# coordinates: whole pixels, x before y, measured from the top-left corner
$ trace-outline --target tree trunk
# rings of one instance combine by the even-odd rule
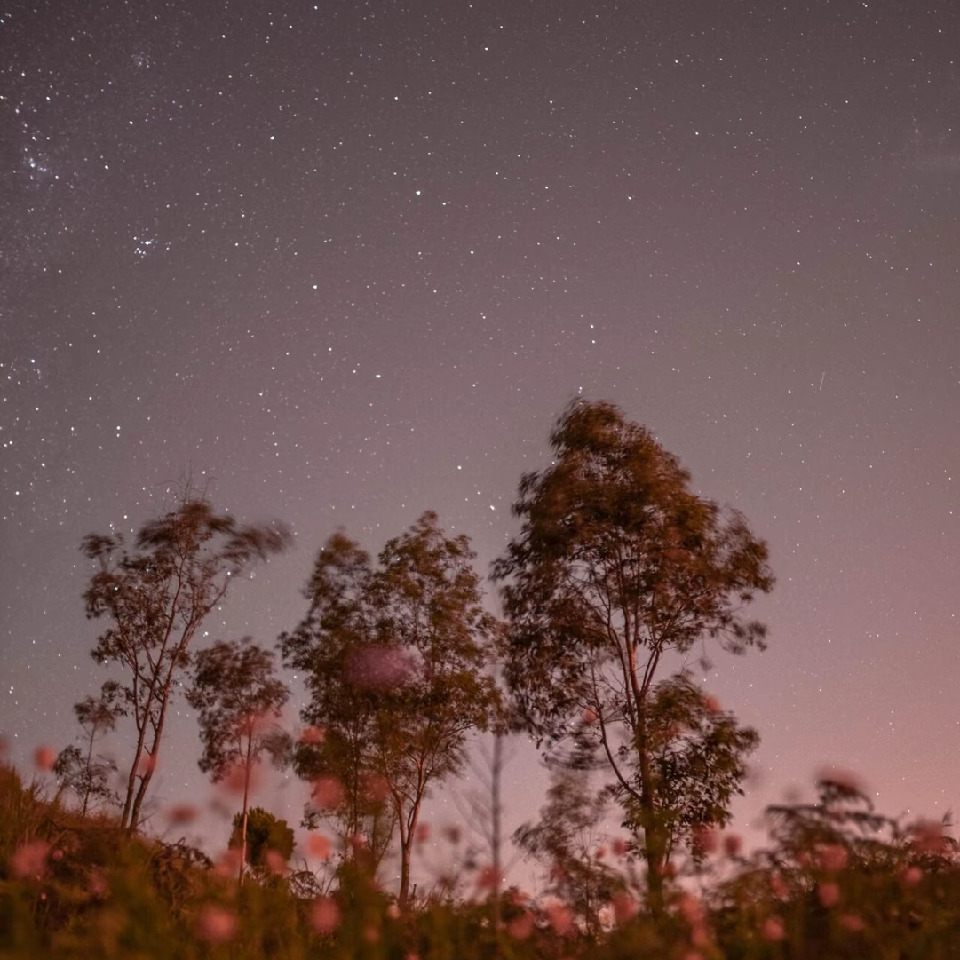
[[[247,834],[249,815],[249,797],[252,762],[252,735],[249,741],[244,773],[244,788],[242,806],[241,842],[240,851],[240,861],[238,875],[238,887],[242,887],[245,865],[247,857]]]
[[[147,720],[145,718],[143,727],[138,732],[137,746],[128,777],[126,794],[121,819],[121,828],[129,830],[135,829],[135,822],[132,818],[132,810],[136,789],[137,773],[144,750]]]
[[[400,852],[401,859],[400,866],[400,885],[398,899],[398,905],[401,911],[405,911],[408,905],[410,882],[410,863],[412,839],[415,831],[415,823],[406,829],[401,819],[401,829]]]
[[[657,918],[662,917],[664,910],[664,860],[666,844],[658,814],[646,735],[646,718],[640,709],[637,718],[637,748],[639,764],[641,794],[640,801],[644,834],[644,853],[647,870],[647,897],[648,907],[652,915]]]

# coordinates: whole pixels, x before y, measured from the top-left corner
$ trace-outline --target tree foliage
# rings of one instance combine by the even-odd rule
[[[282,709],[289,698],[289,688],[274,674],[274,654],[245,639],[239,642],[221,641],[196,653],[193,666],[193,683],[187,694],[188,703],[197,710],[204,750],[198,763],[202,771],[210,773],[215,783],[230,775],[237,776],[242,793],[241,850],[245,852],[250,791],[253,769],[265,752],[279,765],[289,757],[290,737],[279,725]]]
[[[61,789],[71,790],[81,801],[81,817],[85,817],[89,809],[103,804],[114,805],[119,798],[109,782],[117,769],[115,762],[107,756],[94,754],[95,743],[114,729],[118,718],[125,714],[119,683],[108,682],[103,685],[99,697],[87,696],[74,705],[74,713],[83,731],[83,748],[74,744],[60,751],[51,770],[58,779]]]
[[[386,785],[379,771],[376,739],[380,691],[377,684],[359,682],[364,665],[376,650],[376,620],[371,597],[372,570],[369,555],[342,532],[333,533],[316,557],[311,578],[303,592],[309,601],[308,612],[295,630],[280,636],[280,646],[285,663],[303,675],[309,697],[300,714],[306,727],[295,749],[295,768],[300,776],[315,783],[313,800],[307,807],[304,824],[313,829],[322,818],[334,823],[345,844],[349,838],[364,838],[367,857],[378,865],[392,838],[395,818],[387,806]],[[386,664],[374,656],[372,666],[384,673]]]
[[[405,665],[399,684],[390,686],[378,718],[382,768],[399,825],[401,865],[399,900],[405,906],[409,895],[411,856],[423,800],[430,784],[458,773],[463,768],[468,734],[487,728],[495,714],[498,700],[496,687],[488,669],[492,654],[493,618],[483,610],[480,580],[472,565],[475,555],[466,536],[448,538],[438,524],[436,514],[428,511],[404,534],[388,542],[379,556],[380,569],[374,585],[381,649]]]
[[[428,511],[407,532],[386,544],[374,568],[368,555],[342,533],[333,535],[318,555],[306,593],[311,603],[306,617],[294,632],[280,637],[285,661],[305,673],[310,700],[301,714],[311,733],[301,744],[296,757],[301,774],[315,780],[317,802],[349,832],[367,837],[378,859],[399,826],[401,869],[400,900],[405,903],[409,894],[409,867],[421,806],[429,785],[461,770],[469,731],[486,727],[496,700],[495,684],[486,672],[493,620],[482,610],[480,581],[471,565],[474,556],[466,537],[448,538],[438,525],[436,515]]]
[[[271,851],[286,861],[290,860],[295,844],[294,831],[284,819],[280,818],[260,807],[253,807],[245,814],[241,811],[234,815],[233,828],[228,844],[231,849],[241,849],[245,862],[255,868],[269,867],[268,855]],[[246,820],[246,837],[244,842],[244,820]]]
[[[743,768],[739,758],[755,741],[755,734],[736,735],[732,716],[721,724],[706,719],[698,693],[681,675],[663,687],[660,675],[709,637],[734,654],[765,645],[765,627],[743,616],[744,605],[773,586],[765,544],[753,535],[742,515],[692,493],[689,474],[646,428],[626,421],[619,409],[607,403],[576,401],[565,410],[551,436],[553,459],[547,470],[523,476],[514,510],[523,526],[494,567],[509,622],[505,677],[529,729],[540,738],[571,746],[580,763],[598,754],[612,775],[614,788],[646,858],[649,902],[656,911],[662,906],[662,874],[676,830],[696,819],[723,820],[728,796],[738,791]],[[710,784],[719,775],[723,785]]]
[[[290,536],[282,525],[243,525],[227,514],[216,513],[208,501],[185,494],[174,509],[140,527],[133,549],[127,547],[121,534],[89,535],[83,541],[83,553],[98,565],[84,596],[88,618],[109,621],[92,652],[97,662],[117,664],[126,675],[120,689],[125,709],[133,721],[137,740],[127,779],[121,820],[124,827],[135,828],[155,769],[170,701],[178,681],[189,664],[190,648],[204,619],[225,599],[231,585],[251,564],[283,549]]]

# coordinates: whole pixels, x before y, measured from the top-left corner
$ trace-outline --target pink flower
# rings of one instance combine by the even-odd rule
[[[570,909],[565,905],[561,903],[551,903],[544,908],[547,919],[556,934],[560,936],[565,936],[571,931],[573,923],[572,915]]]
[[[415,833],[415,839],[417,844],[423,844],[428,841],[431,833],[429,824],[425,823],[421,823],[417,825]]]
[[[343,786],[337,778],[329,776],[324,776],[313,781],[312,798],[321,809],[329,811],[334,810],[344,802],[345,796],[345,791]]]
[[[912,845],[922,853],[939,854],[945,852],[949,844],[941,822],[931,820],[921,819],[911,825],[909,829],[912,836]]]
[[[340,923],[340,911],[335,901],[329,897],[319,897],[313,904],[311,920],[314,929],[321,934],[329,934],[336,930]]]
[[[524,912],[515,918],[508,924],[507,931],[514,938],[518,940],[527,940],[531,935],[534,928],[534,918],[530,913]]]
[[[765,919],[763,930],[763,937],[768,941],[780,941],[784,939],[785,933],[783,921],[779,916],[771,916]]]
[[[168,822],[172,825],[179,825],[191,823],[197,817],[197,812],[194,806],[187,804],[180,804],[170,807],[167,813]]]
[[[363,783],[363,790],[365,799],[375,804],[381,804],[389,797],[390,787],[386,778],[378,774],[369,774],[365,776]]]
[[[225,942],[233,939],[236,933],[237,919],[235,914],[219,907],[213,906],[207,906],[202,911],[198,919],[197,928],[197,934],[201,939],[211,942]]]
[[[300,742],[314,744],[323,742],[325,736],[325,732],[323,728],[315,725],[309,725],[302,730],[299,737]]]
[[[830,908],[837,905],[840,899],[840,893],[839,888],[835,882],[823,882],[818,885],[818,894],[821,904],[825,907]]]
[[[916,866],[909,866],[903,873],[903,882],[909,886],[915,886],[920,882],[923,876],[923,872],[922,869]]]
[[[47,856],[51,846],[46,841],[38,840],[20,845],[10,858],[10,869],[14,876],[20,879],[40,879],[45,872]]]
[[[854,933],[863,931],[865,925],[863,920],[859,915],[852,913],[845,913],[840,918],[840,922],[846,930]]]
[[[44,771],[48,771],[52,769],[56,758],[55,752],[48,746],[41,746],[36,749],[34,753],[34,762],[37,769]]]
[[[846,848],[839,844],[823,844],[818,849],[819,862],[823,868],[832,871],[842,870],[847,865],[848,859],[848,852]]]
[[[789,897],[789,889],[785,881],[781,875],[773,873],[770,877],[770,885],[771,891],[776,898],[780,900],[787,900]]]
[[[498,888],[502,879],[498,871],[492,865],[481,868],[476,883],[478,889],[494,890]]]
[[[724,836],[724,850],[727,856],[731,858],[738,857],[742,851],[743,843],[742,837],[737,834],[729,833]]]
[[[330,839],[326,836],[318,834],[310,834],[307,841],[308,850],[311,854],[319,859],[326,860],[330,858],[332,854],[332,844]]]
[[[621,892],[614,895],[612,902],[613,906],[614,916],[618,924],[623,924],[628,922],[636,916],[639,910],[639,907],[636,901],[630,894]]]
[[[693,837],[695,848],[703,854],[708,855],[715,853],[719,845],[719,837],[716,829],[707,825],[700,825],[694,828]]]
[[[705,914],[703,902],[691,895],[684,893],[679,900],[679,908],[681,913],[688,923],[694,926],[700,925],[704,919]]]

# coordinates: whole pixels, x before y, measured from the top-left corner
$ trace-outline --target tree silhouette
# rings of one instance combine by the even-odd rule
[[[310,698],[301,715],[310,728],[296,751],[299,772],[315,781],[314,807],[333,817],[349,836],[365,836],[375,864],[399,826],[401,870],[399,900],[405,907],[410,892],[410,863],[423,800],[430,785],[462,769],[468,732],[486,726],[497,700],[495,684],[487,672],[493,619],[482,610],[479,579],[471,565],[473,555],[467,537],[447,538],[429,511],[409,531],[387,543],[373,569],[367,554],[340,532],[320,551],[306,592],[311,606],[297,630],[280,638],[285,662],[304,672]]]
[[[299,776],[314,783],[314,795],[305,812],[304,825],[313,830],[322,818],[335,823],[346,856],[360,848],[349,840],[363,838],[364,858],[376,869],[392,838],[396,820],[387,803],[386,785],[379,768],[376,738],[380,691],[373,685],[362,683],[359,668],[375,647],[376,618],[371,599],[372,572],[369,555],[342,532],[333,533],[316,557],[311,578],[303,593],[310,602],[306,615],[294,631],[280,635],[279,644],[285,663],[303,675],[309,697],[300,714],[306,726],[295,748],[294,764]]]
[[[426,511],[408,531],[387,543],[379,556],[380,569],[374,585],[382,654],[402,665],[399,677],[389,685],[382,710],[378,716],[382,766],[399,826],[401,866],[399,904],[404,909],[409,899],[411,858],[423,801],[430,785],[462,771],[469,732],[487,728],[495,718],[498,699],[495,683],[489,673],[495,620],[483,610],[480,581],[471,563],[475,556],[465,535],[449,539],[439,526],[436,513]]]
[[[708,701],[679,677],[665,687],[658,678],[696,645],[714,637],[722,648],[737,653],[764,645],[765,627],[740,615],[755,593],[773,587],[765,544],[752,535],[743,517],[691,493],[689,475],[644,427],[629,422],[610,403],[577,401],[568,406],[551,435],[552,464],[544,471],[523,476],[514,512],[522,521],[521,531],[494,565],[509,622],[505,658],[505,677],[531,733],[570,749],[573,762],[587,763],[599,756],[613,777],[612,786],[646,860],[649,905],[655,913],[663,907],[663,875],[676,826],[698,818],[721,821],[726,815],[725,799],[740,788],[742,750],[751,748],[755,735],[731,736],[732,717],[719,732],[709,721],[693,730],[682,727],[692,712],[702,712]],[[711,786],[712,776],[724,777],[721,788]]]
[[[117,803],[118,797],[109,784],[109,778],[117,769],[113,760],[102,756],[95,757],[93,753],[95,742],[114,729],[118,718],[126,713],[119,699],[121,694],[119,684],[109,681],[103,685],[99,698],[88,696],[74,705],[74,713],[84,733],[83,741],[85,750],[73,744],[61,751],[54,763],[52,771],[59,781],[62,789],[69,789],[81,799],[81,817],[85,817],[91,805],[102,803]]]
[[[189,665],[190,648],[203,621],[225,598],[231,585],[251,564],[285,548],[290,536],[282,525],[241,525],[229,515],[215,513],[209,501],[192,497],[186,492],[174,510],[141,526],[133,550],[127,550],[122,534],[89,535],[83,539],[83,553],[99,565],[84,595],[88,618],[109,620],[110,625],[101,635],[91,655],[100,663],[116,663],[127,675],[120,688],[125,708],[133,720],[136,734],[135,750],[127,777],[121,822],[129,830],[137,827],[143,802],[153,776],[164,732],[169,703],[180,677]]]
[[[239,642],[221,641],[196,653],[193,668],[193,683],[186,696],[191,706],[197,710],[204,750],[199,761],[200,770],[210,773],[215,783],[235,773],[242,788],[241,828],[240,835],[241,857],[240,876],[241,882],[246,854],[249,801],[253,769],[265,752],[277,763],[283,763],[289,755],[291,737],[277,724],[289,695],[288,687],[274,675],[274,654],[245,639]]]

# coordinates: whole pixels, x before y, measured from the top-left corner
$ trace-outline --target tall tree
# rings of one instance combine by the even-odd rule
[[[187,491],[174,510],[141,526],[133,549],[128,549],[121,534],[86,536],[81,549],[98,567],[84,595],[88,618],[110,621],[91,654],[100,663],[116,663],[127,675],[121,689],[125,707],[133,720],[136,734],[135,751],[126,780],[126,790],[121,819],[124,827],[135,829],[154,772],[163,736],[170,698],[189,663],[191,645],[207,615],[224,601],[231,585],[252,564],[284,549],[290,537],[283,525],[243,525],[227,514],[216,513],[208,500],[192,497]]]
[[[738,790],[743,771],[737,737],[719,737],[727,761],[712,766],[716,743],[683,725],[693,710],[691,689],[676,678],[665,688],[662,676],[695,646],[713,637],[723,649],[736,653],[765,645],[765,626],[742,616],[755,594],[773,588],[765,544],[753,535],[742,515],[692,493],[689,474],[646,428],[625,420],[620,410],[609,403],[577,401],[567,407],[551,435],[552,463],[546,470],[523,476],[514,512],[522,521],[521,530],[494,565],[509,622],[505,654],[505,677],[530,730],[542,739],[574,745],[574,754],[601,756],[646,861],[649,906],[655,913],[663,909],[663,877],[676,824],[695,815],[713,821],[726,817],[725,798]],[[726,780],[711,802],[699,801],[699,792],[709,789],[716,768]],[[754,741],[749,734],[738,742],[748,750]],[[710,723],[699,726],[700,734],[710,734]]]
[[[386,802],[386,787],[378,768],[376,738],[380,692],[375,684],[363,682],[370,672],[361,668],[376,648],[376,619],[371,600],[372,569],[369,555],[341,531],[331,535],[316,557],[311,578],[303,593],[310,603],[307,613],[295,630],[281,635],[279,643],[285,663],[303,675],[309,698],[300,713],[306,727],[295,749],[295,767],[300,777],[314,782],[314,794],[305,814],[304,825],[314,829],[322,818],[333,823],[341,837],[345,855],[357,850],[356,838],[364,839],[365,856],[376,868],[393,838],[395,819]]]
[[[400,875],[399,906],[404,909],[409,899],[411,857],[422,805],[429,786],[463,770],[467,738],[472,731],[486,729],[495,718],[498,702],[497,688],[490,673],[495,622],[483,609],[480,580],[471,563],[475,556],[465,535],[449,539],[439,525],[436,513],[428,511],[404,534],[388,542],[379,556],[380,569],[374,583],[380,640],[385,654],[406,667],[396,683],[391,683],[379,718],[381,762],[398,822],[400,838]]]
[[[496,687],[487,672],[492,620],[482,609],[480,583],[471,563],[473,556],[467,537],[447,538],[438,525],[436,515],[428,511],[409,531],[387,543],[373,568],[368,555],[342,533],[333,535],[319,554],[306,592],[311,604],[306,617],[293,633],[283,635],[280,641],[286,663],[305,673],[310,700],[301,714],[311,732],[297,751],[300,773],[316,781],[317,802],[351,834],[365,836],[374,855],[379,857],[399,826],[401,867],[400,902],[405,907],[410,893],[410,862],[423,800],[430,785],[462,769],[468,733],[487,725],[496,701]]]
[[[197,711],[204,748],[198,766],[216,782],[237,773],[242,791],[240,842],[241,850],[240,881],[245,861],[251,781],[254,768],[265,752],[277,763],[283,763],[289,755],[290,737],[279,725],[282,710],[289,697],[289,689],[274,673],[274,653],[251,643],[249,637],[239,642],[222,640],[196,654],[193,667],[193,683],[186,696],[189,703]]]
[[[61,788],[73,791],[81,801],[81,817],[85,817],[90,807],[102,803],[115,803],[117,799],[116,793],[109,785],[110,776],[117,770],[114,761],[101,755],[94,757],[95,742],[114,729],[118,718],[124,715],[125,709],[120,699],[120,685],[114,682],[108,682],[103,685],[99,698],[87,696],[74,705],[74,713],[83,731],[83,749],[76,745],[71,745],[60,752],[53,766],[53,772],[60,782]]]

